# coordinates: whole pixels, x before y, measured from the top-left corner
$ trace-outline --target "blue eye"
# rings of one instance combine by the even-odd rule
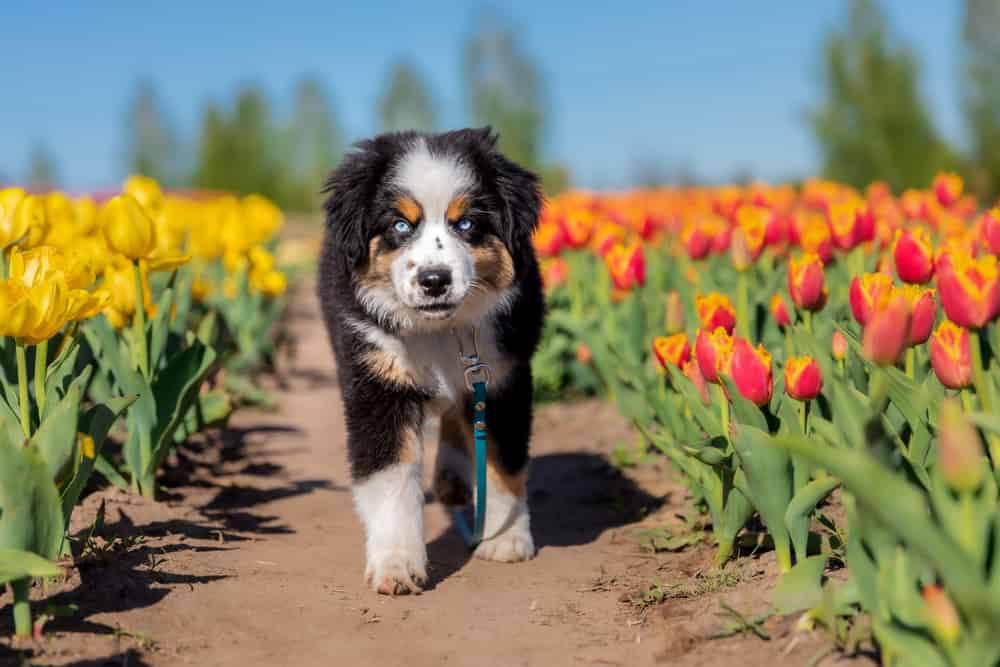
[[[394,223],[394,229],[397,233],[404,234],[410,233],[413,229],[411,224],[408,221],[400,219]]]
[[[466,218],[459,221],[456,226],[459,231],[466,232],[470,231],[473,227],[473,222],[469,219]]]

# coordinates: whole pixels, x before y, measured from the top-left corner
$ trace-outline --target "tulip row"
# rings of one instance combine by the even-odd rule
[[[15,630],[20,637],[33,632],[28,596],[32,578],[60,574],[53,560],[70,553],[67,531],[72,512],[95,470],[109,480],[151,498],[156,494],[156,474],[174,447],[186,437],[229,416],[234,399],[217,380],[205,387],[210,377],[259,368],[284,302],[287,279],[271,252],[282,218],[280,211],[262,197],[197,199],[163,194],[155,181],[133,176],[119,194],[102,201],[55,192],[35,196],[15,187],[0,191],[0,583],[11,584]],[[105,446],[109,436],[121,443],[120,459]]]
[[[1000,274],[1000,209],[981,212],[955,175],[941,174],[929,190],[910,190],[897,197],[879,183],[860,193],[836,183],[809,181],[797,190],[786,186],[655,191],[613,195],[570,193],[550,202],[535,240],[552,310],[537,365],[544,374],[554,362],[590,369],[595,379],[581,389],[601,388],[685,477],[698,504],[710,515],[720,566],[737,552],[738,537],[755,514],[763,522],[792,598],[808,602],[808,619],[834,629],[859,610],[869,613],[886,665],[998,664],[1000,640],[990,629],[1000,620],[998,473],[1000,466],[1000,421],[994,413],[1000,381]],[[824,566],[831,558],[845,562],[851,575],[846,585],[823,581]],[[838,501],[846,508],[847,526],[838,526],[827,506]],[[587,375],[572,369],[561,377],[566,383]]]

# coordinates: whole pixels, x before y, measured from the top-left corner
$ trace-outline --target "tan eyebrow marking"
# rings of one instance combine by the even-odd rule
[[[460,195],[451,201],[447,209],[447,218],[451,221],[457,221],[468,209],[469,205],[468,198],[464,195]]]
[[[418,221],[422,216],[422,208],[419,203],[407,196],[402,196],[395,203],[395,207],[409,222],[414,223]]]

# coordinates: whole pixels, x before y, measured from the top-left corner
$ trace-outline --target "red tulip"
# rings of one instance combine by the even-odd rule
[[[787,273],[787,287],[793,302],[797,307],[807,310],[814,311],[820,310],[825,305],[827,293],[824,285],[825,277],[823,264],[819,255],[811,252],[807,252],[798,258],[794,258],[789,261]]]
[[[820,369],[815,360],[808,356],[796,357],[792,356],[786,362],[784,372],[785,386],[787,394],[794,399],[804,401],[815,399],[822,389],[822,377]]]
[[[627,234],[624,228],[614,223],[606,222],[597,226],[592,237],[592,246],[600,257],[604,257],[607,253],[615,244],[624,242]]]
[[[703,404],[710,404],[710,398],[706,381],[700,370],[699,364],[696,360],[692,360],[685,363],[682,370],[684,375],[693,383],[699,394],[699,396]]]
[[[769,305],[771,313],[777,324],[781,327],[785,327],[789,326],[791,322],[789,313],[784,301],[780,293],[775,293],[771,298]]]
[[[973,372],[971,359],[970,336],[967,330],[956,325],[949,320],[944,320],[934,332],[929,344],[931,365],[939,381],[946,387],[953,389],[961,389],[971,385]]]
[[[883,273],[868,273],[861,277],[856,276],[852,279],[849,290],[849,300],[853,316],[860,325],[866,326],[874,313],[884,308],[887,304],[893,288],[891,277]]]
[[[917,284],[926,284],[934,274],[934,263],[933,250],[928,234],[923,228],[915,228],[897,231],[893,254],[897,273],[903,282]]]
[[[901,294],[894,294],[886,308],[876,311],[864,329],[863,344],[865,356],[875,363],[882,365],[891,365],[896,363],[907,344],[910,330],[911,312],[906,297]]]
[[[630,290],[636,287],[642,287],[645,283],[645,261],[641,244],[635,244],[627,248],[620,244],[615,244],[605,256],[605,262],[611,275],[615,287],[620,290]]]
[[[963,180],[957,174],[951,173],[940,173],[936,175],[933,184],[933,191],[938,201],[942,206],[949,207],[957,201],[961,195],[964,185]]]
[[[665,370],[670,363],[680,369],[691,357],[691,352],[686,333],[679,333],[666,337],[662,336],[656,337],[653,343],[653,348],[654,354],[661,368]]]
[[[799,244],[808,253],[814,253],[819,256],[824,263],[830,260],[832,252],[832,245],[830,228],[825,218],[809,216],[799,231]]]
[[[587,244],[594,229],[594,215],[592,211],[586,208],[579,207],[568,211],[562,220],[562,227],[568,245],[573,248],[581,248]]]
[[[560,225],[554,223],[546,222],[538,226],[533,238],[533,242],[538,255],[542,257],[551,257],[557,255],[565,245],[566,241],[564,234]]]
[[[843,250],[850,250],[860,243],[862,234],[859,225],[859,216],[863,209],[863,202],[857,198],[852,197],[830,204],[828,214],[833,240],[836,246]]]
[[[761,344],[755,350],[747,340],[737,337],[733,343],[732,352],[729,362],[728,373],[744,397],[759,406],[769,404],[773,390],[771,356]]]
[[[943,308],[948,318],[960,326],[976,329],[983,327],[1000,312],[1000,278],[997,256],[989,255],[975,259],[966,255],[950,252],[942,255],[938,264],[937,286]]]
[[[1000,255],[1000,208],[994,208],[984,214],[981,220],[980,231],[982,244],[984,248],[994,255]]]
[[[705,329],[699,329],[696,335],[695,348],[695,355],[702,377],[709,382],[717,382],[719,374],[727,368],[733,348],[733,339],[724,327],[719,326],[708,334]]]
[[[910,330],[908,340],[910,346],[924,343],[930,336],[937,313],[937,307],[934,295],[934,290],[922,288],[914,285],[905,285],[899,290],[907,299],[912,312]]]
[[[832,355],[835,360],[842,360],[846,358],[848,347],[848,342],[845,336],[840,331],[835,330],[832,336],[831,349]]]
[[[708,253],[710,244],[710,240],[698,223],[690,223],[682,230],[681,237],[681,241],[685,251],[690,258],[695,260],[704,258]]]
[[[735,309],[730,299],[726,296],[717,292],[713,292],[704,297],[697,295],[695,305],[698,316],[703,328],[709,331],[713,331],[718,327],[724,328],[727,334],[731,334],[735,325]]]

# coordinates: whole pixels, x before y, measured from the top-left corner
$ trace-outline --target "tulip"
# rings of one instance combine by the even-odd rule
[[[964,185],[963,180],[957,174],[951,173],[940,173],[935,176],[932,187],[938,202],[943,206],[948,207],[957,202],[962,193]]]
[[[770,311],[777,324],[781,327],[786,327],[790,325],[791,321],[789,313],[784,301],[780,293],[775,293],[771,298],[769,304]]]
[[[598,256],[604,257],[614,244],[624,242],[626,238],[626,230],[619,225],[612,223],[601,223],[595,230],[593,235],[592,244]]]
[[[845,336],[839,331],[835,330],[832,336],[831,349],[832,355],[835,360],[840,361],[846,358],[848,349],[848,342]]]
[[[710,246],[710,240],[698,223],[690,223],[682,230],[681,237],[681,242],[686,253],[690,258],[696,260],[704,258],[708,253]]]
[[[926,342],[931,333],[937,312],[936,302],[934,296],[934,290],[921,288],[915,285],[906,285],[899,290],[907,299],[912,313],[910,331],[907,343],[912,346]]]
[[[816,311],[822,309],[826,301],[827,292],[824,286],[825,278],[823,264],[818,254],[807,252],[798,258],[792,258],[789,262],[787,273],[787,287],[793,302],[797,307],[810,311]]]
[[[743,396],[758,406],[769,404],[773,390],[771,356],[761,344],[756,349],[744,338],[737,337],[733,343],[728,369],[728,373]]]
[[[102,230],[106,241],[111,250],[133,260],[141,259],[150,255],[156,246],[153,222],[136,200],[128,195],[120,195],[110,199],[101,209]]]
[[[699,365],[695,359],[687,362],[683,365],[682,372],[694,385],[703,404],[708,405],[711,401],[706,381],[700,370]]]
[[[958,639],[961,627],[959,616],[948,596],[938,585],[925,585],[921,594],[926,605],[927,621],[932,634],[942,644],[951,645]]]
[[[605,262],[611,275],[615,287],[620,290],[628,290],[645,285],[645,261],[641,244],[635,244],[628,248],[620,244],[615,244],[605,257]]]
[[[282,211],[270,200],[260,195],[252,194],[246,196],[239,202],[240,206],[239,217],[243,224],[244,232],[248,239],[250,246],[265,242],[270,239],[279,231],[283,224],[284,218]]]
[[[906,346],[910,332],[911,312],[906,297],[901,294],[895,294],[885,308],[876,312],[864,328],[863,345],[865,356],[871,361],[880,365],[891,365],[896,363]]]
[[[938,463],[942,476],[951,489],[959,493],[976,491],[981,485],[983,478],[984,449],[978,433],[963,411],[957,399],[945,399],[939,408],[937,433]]]
[[[751,205],[743,205],[737,211],[737,226],[747,250],[751,263],[757,259],[761,253],[765,243],[768,221],[771,216],[770,210],[761,206]]]
[[[850,250],[859,244],[862,239],[862,230],[859,224],[860,215],[863,210],[863,202],[855,197],[851,197],[842,201],[836,202],[829,207],[829,222],[834,243],[837,247],[843,250]]]
[[[697,295],[695,304],[697,313],[702,326],[709,331],[713,331],[718,327],[724,328],[727,334],[731,334],[735,325],[735,309],[730,299],[726,296],[717,292],[713,292],[704,297]]]
[[[150,218],[157,218],[163,209],[163,194],[159,185],[154,179],[139,175],[132,175],[125,183],[122,190],[124,194],[131,196],[140,205]]]
[[[891,295],[893,287],[891,277],[882,273],[868,273],[860,278],[856,276],[852,279],[849,290],[849,300],[852,313],[857,322],[863,326],[867,325],[874,313],[885,308]]]
[[[684,330],[685,326],[685,318],[684,305],[680,294],[677,290],[672,290],[667,293],[665,313],[665,327],[668,334],[675,334]]]
[[[708,334],[705,329],[699,329],[696,335],[695,348],[695,355],[701,375],[708,382],[718,382],[720,372],[724,371],[728,366],[733,347],[733,339],[726,329],[720,326]]]
[[[820,368],[814,359],[808,356],[796,357],[792,356],[785,363],[784,375],[786,391],[791,398],[802,401],[814,400],[820,392],[822,387],[822,378]]]
[[[593,357],[592,351],[590,347],[584,343],[579,343],[576,350],[575,356],[577,361],[581,364],[586,366],[591,364]]]
[[[553,257],[558,255],[565,243],[565,238],[561,227],[556,224],[546,222],[538,226],[533,237],[533,244],[540,257]],[[202,256],[206,256],[206,253],[195,248],[191,248],[196,255]],[[209,258],[214,258],[218,253],[208,252]]]
[[[541,260],[540,269],[543,285],[546,291],[551,291],[555,289],[567,280],[569,275],[569,267],[566,261],[558,257]]]
[[[594,228],[594,222],[593,213],[587,209],[580,208],[569,211],[566,216],[562,219],[562,229],[568,245],[572,248],[580,248],[586,245],[589,241]]]
[[[931,365],[939,381],[946,387],[953,389],[961,389],[972,385],[973,373],[969,331],[958,326],[949,320],[944,320],[933,334],[929,343]]]
[[[893,252],[893,256],[897,274],[903,282],[917,284],[926,284],[934,274],[934,259],[932,246],[927,232],[921,227],[897,231]]]
[[[976,259],[960,253],[947,253],[942,256],[938,266],[937,286],[943,308],[948,318],[960,326],[975,329],[982,328],[1000,312],[1000,278],[997,256],[988,255]]]
[[[18,206],[25,196],[25,192],[19,188],[9,188],[0,191],[0,251],[21,239],[28,232],[29,217],[23,214],[17,215]]]
[[[742,272],[751,267],[755,258],[751,251],[745,234],[742,229],[738,228],[733,233],[730,248],[730,255],[733,266],[738,272]]]
[[[665,370],[670,363],[680,369],[691,359],[691,351],[686,333],[680,333],[665,337],[663,336],[656,337],[653,343],[653,351],[661,369]]]
[[[905,218],[909,220],[921,220],[925,218],[927,214],[927,207],[925,193],[919,190],[911,189],[907,189],[902,194],[899,202]]]
[[[991,253],[995,255],[1000,255],[1000,208],[994,208],[983,215],[980,225],[980,231],[982,246]]]
[[[819,256],[824,263],[830,261],[832,250],[831,234],[828,222],[821,216],[808,216],[799,234],[799,241],[802,248],[808,253],[813,253]]]

